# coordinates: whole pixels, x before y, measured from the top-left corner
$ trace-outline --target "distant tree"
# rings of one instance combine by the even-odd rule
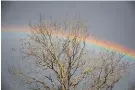
[[[107,50],[106,52],[102,52],[97,54],[97,55],[92,56],[90,60],[86,63],[88,63],[87,67],[89,68],[88,71],[88,75],[86,83],[85,89],[92,90],[112,90],[116,83],[119,81],[126,71],[126,70],[129,65],[130,64],[126,62],[121,59],[126,55],[121,55],[113,51],[111,51],[111,52]]]
[[[135,80],[131,85],[130,83],[128,90],[135,90]]]
[[[85,41],[88,35],[87,34],[87,27],[78,20],[74,20],[66,22],[62,24],[59,23],[51,20],[49,22],[45,22],[40,16],[40,23],[36,25],[29,24],[31,32],[26,39],[22,40],[22,46],[21,51],[25,57],[30,59],[34,61],[37,67],[41,69],[42,70],[37,73],[41,73],[42,80],[33,75],[35,74],[25,74],[21,69],[17,68],[10,68],[9,71],[12,75],[19,75],[22,79],[22,80],[25,84],[29,85],[29,88],[33,90],[76,90],[78,86],[80,88],[78,89],[93,90],[111,90],[114,86],[120,79],[126,69],[127,63],[123,62],[122,59],[123,55],[117,55],[117,53],[116,52],[112,52],[100,53],[96,55],[91,55],[87,52],[86,45]],[[61,35],[65,36],[63,37],[57,37]],[[92,56],[89,60],[88,56],[89,57]],[[50,85],[47,84],[50,83]]]

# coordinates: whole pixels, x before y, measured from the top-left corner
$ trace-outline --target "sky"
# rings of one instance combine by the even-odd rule
[[[13,1],[15,2],[10,2],[2,1],[1,7],[1,11],[2,37],[2,72],[3,82],[7,82],[6,77],[7,71],[5,70],[9,67],[6,66],[11,63],[13,58],[11,47],[18,47],[19,43],[18,37],[22,36],[20,34],[12,33],[3,33],[8,30],[13,32],[20,31],[26,30],[28,26],[29,20],[33,23],[37,23],[39,19],[40,14],[44,15],[46,19],[47,18],[52,17],[53,21],[54,20],[62,21],[74,18],[77,13],[80,17],[81,19],[86,24],[88,28],[88,32],[93,36],[105,40],[116,43],[119,45],[124,46],[124,47],[132,50],[135,51],[135,2],[127,2],[129,1],[123,2],[116,1],[106,2],[108,1],[102,2],[93,2],[95,1],[87,2],[79,2],[81,1],[75,2],[60,2],[62,1],[57,2],[53,1],[53,2],[46,1],[34,2],[36,1],[31,2],[27,2],[25,1],[21,2]],[[129,72],[131,72],[129,80],[130,82],[133,81],[133,75],[135,75],[132,68],[135,68],[135,67],[132,67]],[[118,86],[116,90],[123,90],[125,89]],[[123,84],[124,80],[123,82],[118,85],[127,85],[127,83]],[[127,77],[125,80],[129,77],[127,75]],[[18,62],[19,64],[19,61],[15,60]]]

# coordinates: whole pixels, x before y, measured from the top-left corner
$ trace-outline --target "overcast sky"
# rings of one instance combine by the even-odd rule
[[[83,20],[87,25],[89,33],[94,36],[106,40],[113,42],[135,51],[135,2],[86,2],[49,2],[45,1],[47,2],[2,2],[1,7],[2,9],[1,13],[2,27],[15,27],[24,28],[22,27],[28,26],[28,22],[31,21],[35,23],[39,18],[40,14],[43,14],[47,19],[50,15],[54,20],[62,21],[67,19],[71,19],[76,16],[75,15],[79,13],[81,20]],[[9,63],[8,59],[11,58],[10,49],[13,45],[19,45],[12,41],[15,41],[9,38],[15,35],[7,34],[9,35],[2,34],[2,71],[3,73],[6,67],[8,61],[8,63]],[[2,75],[6,74],[6,72],[2,74]],[[132,74],[131,77],[133,77]],[[125,89],[120,89],[123,90]]]
[[[115,42],[128,48],[135,50],[135,40],[134,42],[135,34],[135,3],[133,2],[2,2],[2,26],[16,26],[21,27],[26,25],[27,26],[29,21],[35,22],[39,19],[39,15],[42,14],[47,18],[50,16],[54,19],[57,20],[63,20],[67,19],[67,16],[70,19],[74,17],[75,17],[76,14],[79,13],[80,17],[87,25],[89,29],[89,32],[96,37]]]

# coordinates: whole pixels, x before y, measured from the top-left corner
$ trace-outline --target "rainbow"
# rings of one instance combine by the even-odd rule
[[[135,61],[135,52],[132,50],[130,50],[122,46],[108,41],[96,39],[94,37],[90,36],[89,35],[86,39],[86,43],[90,45],[92,45],[103,48],[110,50],[113,50],[120,53],[120,54],[124,54],[129,57],[133,58]],[[11,28],[2,28],[2,32],[19,32],[26,33],[30,33],[30,30],[27,28],[15,28],[11,30]],[[66,37],[67,34],[63,32],[62,33],[60,32],[58,33],[53,33],[54,36],[61,37]]]
[[[112,50],[121,53],[119,54],[123,54],[127,56],[133,58],[131,59],[135,59],[135,52],[124,47],[114,43],[107,41],[99,39],[95,39],[94,37],[90,36],[88,36],[85,41],[87,41],[85,42],[89,45],[92,45],[102,48],[112,51]],[[59,32],[61,33],[55,33],[52,35],[56,36],[61,37],[66,37],[67,35],[67,33],[61,32],[63,33]],[[72,38],[72,33],[71,36]],[[83,35],[82,36],[83,38]]]

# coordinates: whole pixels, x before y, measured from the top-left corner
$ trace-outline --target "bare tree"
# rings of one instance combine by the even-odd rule
[[[87,83],[85,87],[86,89],[91,90],[112,90],[114,86],[120,79],[124,74],[125,73],[127,68],[129,65],[130,64],[126,61],[124,61],[123,56],[124,58],[125,54],[122,55],[114,51],[110,51],[108,50],[104,52],[101,52],[97,54],[88,61],[89,64],[87,66],[88,68],[87,73],[88,71]]]
[[[23,74],[21,71],[22,70],[16,69],[18,70],[14,72],[16,72],[23,77],[24,77],[26,85],[27,84],[31,84],[36,83],[38,88],[39,87],[42,86],[43,88],[47,90],[57,89],[59,88],[61,90],[68,90],[75,89],[78,84],[83,80],[83,74],[82,74],[77,71],[85,65],[85,56],[86,52],[85,47],[85,40],[87,36],[87,32],[86,34],[87,29],[85,25],[83,25],[80,21],[74,20],[70,22],[65,22],[63,25],[51,20],[50,22],[44,22],[40,16],[40,23],[37,25],[33,25],[29,24],[31,32],[28,37],[24,40],[22,42],[22,52],[25,56],[26,57],[33,59],[36,63],[36,66],[41,67],[44,73],[48,73],[50,75],[43,76],[44,78],[49,80],[51,82],[51,86],[50,87],[46,85],[45,80],[38,80],[35,78],[28,77],[28,76]],[[63,37],[58,37],[63,34],[65,36]],[[53,77],[55,77],[55,81],[54,79]],[[12,70],[9,71],[13,72]]]
[[[9,69],[10,72],[14,75],[19,75],[22,79],[24,83],[29,85],[32,90],[76,90],[79,85],[80,84],[81,84],[86,87],[82,89],[99,90],[110,90],[114,87],[115,83],[119,81],[127,65],[125,62],[122,62],[122,57],[124,56],[119,55],[115,52],[100,53],[100,54],[95,55],[89,59],[88,58],[88,54],[85,41],[88,35],[87,34],[87,27],[78,20],[74,20],[66,22],[63,24],[50,20],[49,22],[47,21],[45,22],[40,16],[40,24],[36,25],[29,24],[31,32],[26,39],[22,40],[22,47],[21,51],[25,57],[29,59],[34,61],[37,67],[39,67],[42,71],[38,72],[44,74],[42,75],[43,79],[39,79],[36,77],[28,75],[22,72],[21,69]],[[50,85],[47,84],[47,81],[49,81]],[[62,35],[63,37],[58,37]]]

